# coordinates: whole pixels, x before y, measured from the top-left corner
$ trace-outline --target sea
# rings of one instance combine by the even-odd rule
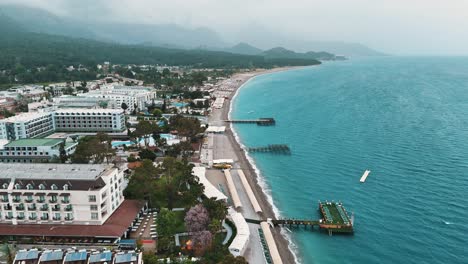
[[[468,263],[468,57],[379,57],[350,59],[345,61],[326,62],[322,65],[263,75],[253,78],[239,90],[232,103],[231,118],[254,119],[264,117],[274,117],[277,125],[268,127],[251,124],[237,124],[233,127],[243,147],[262,146],[272,144],[288,144],[292,151],[291,155],[267,153],[248,153],[249,158],[260,176],[260,181],[280,218],[319,219],[318,201],[340,201],[350,214],[354,215],[354,235],[343,235],[293,228],[285,232],[299,263]],[[372,171],[364,184],[359,182],[360,178],[366,169]]]

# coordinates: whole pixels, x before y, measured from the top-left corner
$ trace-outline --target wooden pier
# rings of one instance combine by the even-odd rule
[[[229,120],[225,120],[225,122],[232,123],[243,123],[245,124],[254,123],[261,126],[272,126],[276,124],[276,122],[274,118],[261,118],[257,119],[247,119]]]
[[[291,153],[291,151],[288,145],[284,144],[272,144],[272,145],[257,147],[249,147],[248,150],[250,152],[268,152],[280,154],[285,154],[290,155]]]

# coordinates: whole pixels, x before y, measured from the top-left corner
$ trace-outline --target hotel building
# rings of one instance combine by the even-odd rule
[[[0,145],[0,162],[15,163],[47,162],[55,158],[60,158],[60,148],[63,143],[64,145],[64,150],[66,155],[70,155],[74,153],[78,144],[78,143],[71,140],[40,138],[35,139],[23,139],[12,141],[4,145]]]
[[[25,224],[45,224],[90,225],[102,225],[124,201],[123,192],[123,171],[109,165],[67,164],[8,164],[2,163],[0,167],[0,201],[1,205],[0,214],[0,223],[6,223],[14,225]]]
[[[54,132],[55,128],[53,114],[49,112],[47,113],[24,113],[4,119],[0,120],[0,139],[16,140],[21,139],[31,138],[44,136]]]

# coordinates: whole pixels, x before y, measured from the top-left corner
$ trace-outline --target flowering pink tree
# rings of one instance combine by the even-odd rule
[[[193,246],[199,255],[202,255],[205,250],[206,249],[211,246],[212,240],[212,235],[210,231],[207,231],[208,225],[210,222],[209,214],[205,207],[201,204],[198,204],[190,209],[186,214],[185,219],[184,217],[186,227],[190,234],[192,240]]]

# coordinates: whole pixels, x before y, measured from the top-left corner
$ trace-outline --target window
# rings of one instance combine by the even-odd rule
[[[90,205],[90,210],[93,211],[97,211],[98,209],[97,205]]]
[[[96,195],[89,195],[89,202],[96,202]]]
[[[45,188],[44,184],[40,184],[39,187],[40,190],[45,190]]]
[[[58,189],[57,185],[53,184],[51,186],[52,191],[53,190],[58,190]]]
[[[32,184],[27,184],[27,189],[29,190],[33,189],[33,188]]]
[[[91,213],[91,219],[94,220],[98,220],[98,213]]]
[[[20,189],[21,188],[20,184],[16,183],[14,187],[16,188],[14,189]]]
[[[67,184],[66,183],[63,187],[64,190],[69,190],[69,185]]]

